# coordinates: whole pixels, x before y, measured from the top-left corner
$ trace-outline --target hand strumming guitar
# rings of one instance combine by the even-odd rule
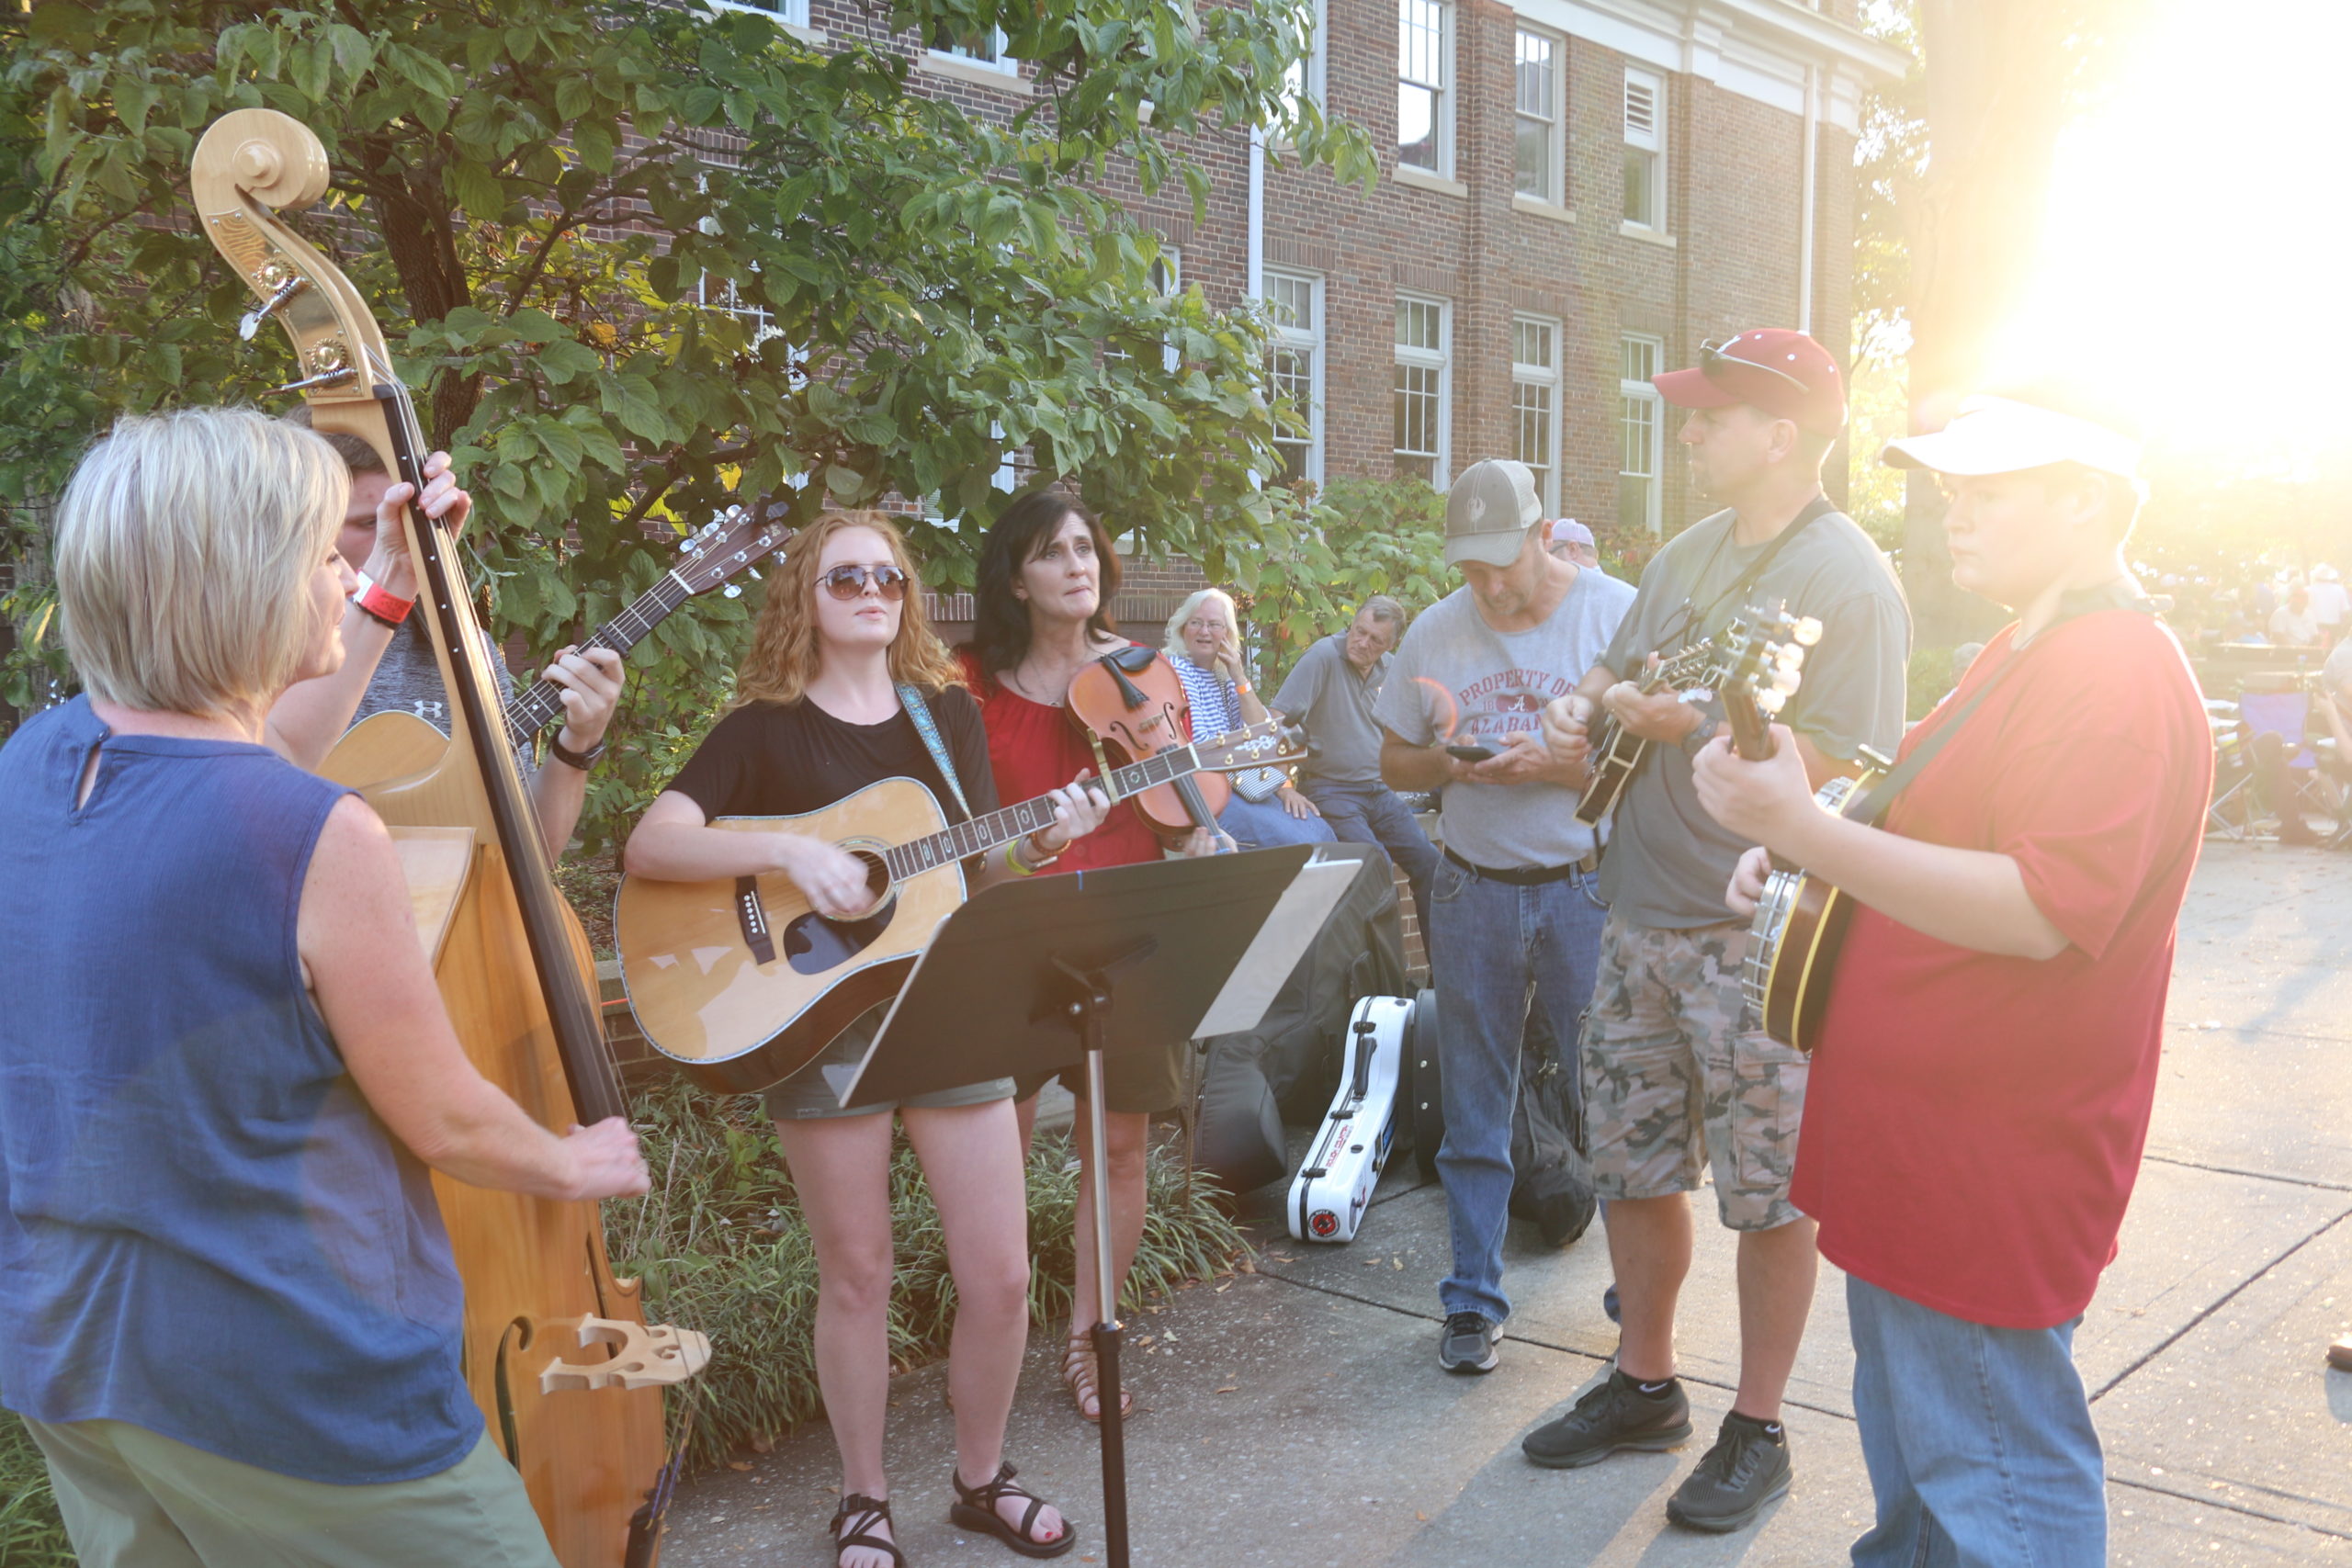
[[[1591,753],[1590,726],[1598,712],[1595,699],[1577,692],[1549,702],[1542,713],[1542,735],[1555,762],[1581,771],[1589,769]]]
[[[1639,739],[1663,744],[1677,744],[1697,728],[1703,720],[1700,711],[1669,688],[1645,694],[1636,682],[1623,681],[1607,689],[1600,700],[1628,733]]]

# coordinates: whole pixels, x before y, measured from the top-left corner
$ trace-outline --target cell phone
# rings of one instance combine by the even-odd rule
[[[1495,750],[1483,745],[1449,745],[1444,748],[1450,756],[1466,762],[1480,762],[1490,759],[1498,754]]]

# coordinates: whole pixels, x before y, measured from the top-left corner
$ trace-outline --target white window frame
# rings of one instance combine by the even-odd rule
[[[1309,51],[1303,60],[1294,62],[1285,74],[1283,96],[1287,101],[1294,101],[1301,96],[1321,107],[1327,105],[1329,54],[1328,0],[1314,0]]]
[[[1162,244],[1149,269],[1149,276],[1159,298],[1165,299],[1175,298],[1182,288],[1182,253],[1177,247]],[[1173,342],[1163,344],[1163,367],[1173,374],[1181,363],[1181,355]],[[1125,360],[1132,357],[1125,349],[1106,346],[1103,352],[1105,359]]]
[[[1404,164],[1401,154],[1401,121],[1397,132],[1400,144],[1399,169],[1413,169],[1448,180],[1454,175],[1455,69],[1456,7],[1453,0],[1398,0],[1399,41],[1397,65],[1399,94],[1408,80],[1433,93],[1432,136],[1435,166]],[[1404,76],[1404,32],[1408,9],[1418,6],[1431,6],[1437,11],[1435,83],[1427,83]]]
[[[1319,485],[1324,477],[1325,416],[1324,387],[1326,351],[1327,280],[1321,274],[1268,267],[1263,274],[1267,288],[1265,299],[1271,315],[1273,306],[1275,281],[1306,286],[1309,320],[1303,324],[1273,318],[1272,348],[1307,355],[1308,403],[1305,410],[1307,428],[1302,468],[1303,480]],[[1268,377],[1269,394],[1272,393],[1271,363]]]
[[[1400,316],[1407,306],[1434,307],[1437,317],[1437,349],[1396,344],[1394,361],[1397,369],[1435,369],[1437,376],[1433,451],[1423,453],[1392,446],[1392,458],[1409,458],[1417,464],[1425,459],[1430,462],[1431,488],[1442,492],[1449,488],[1451,472],[1450,446],[1452,376],[1451,371],[1452,327],[1452,300],[1439,296],[1401,292],[1396,297]],[[1405,393],[1392,383],[1392,444],[1394,432],[1395,399]]]
[[[1521,462],[1527,461],[1521,437],[1525,428],[1525,412],[1520,405],[1521,389],[1540,389],[1546,394],[1544,412],[1540,416],[1548,463],[1528,466],[1539,469],[1539,494],[1547,516],[1560,515],[1563,322],[1555,318],[1521,312],[1512,317],[1512,362],[1511,367],[1514,456]],[[1547,335],[1549,365],[1539,364],[1520,357],[1521,328],[1535,329]]]
[[[990,52],[985,56],[972,52],[967,46],[956,44],[944,49],[926,45],[926,53],[933,58],[956,61],[974,68],[994,71],[1016,77],[1020,74],[1020,62],[1005,54],[1006,36],[1001,28],[991,28],[990,33]]]
[[[751,0],[702,0],[703,4],[715,12],[725,11],[744,11],[767,17],[784,26],[805,30],[810,28],[810,0],[777,0],[772,5],[758,4]]]
[[[1621,337],[1621,373],[1620,453],[1618,521],[1623,524],[1623,498],[1624,479],[1637,476],[1623,466],[1624,439],[1634,404],[1645,404],[1651,435],[1651,472],[1646,476],[1645,516],[1641,521],[1654,537],[1662,534],[1662,489],[1666,443],[1666,406],[1662,396],[1648,379],[1624,376],[1623,361],[1626,348],[1638,344],[1649,349],[1649,363],[1655,367],[1664,365],[1664,341],[1657,335],[1627,333]]]
[[[1623,218],[1623,228],[1663,233],[1668,227],[1667,195],[1667,125],[1669,101],[1668,79],[1661,73],[1630,66],[1625,69],[1621,107],[1621,128],[1626,156],[1626,178],[1632,181],[1637,155],[1646,180],[1648,219]],[[1649,123],[1646,129],[1638,123],[1633,108],[1638,96],[1645,92],[1650,105]]]
[[[1522,23],[1516,25],[1513,42],[1514,194],[1555,207],[1566,207],[1566,40],[1558,34]],[[1518,89],[1518,59],[1521,37],[1538,39],[1550,46],[1552,52],[1550,101],[1541,118],[1530,112],[1521,104]],[[1540,118],[1548,122],[1546,188],[1531,192],[1517,189],[1516,139],[1519,123]]]

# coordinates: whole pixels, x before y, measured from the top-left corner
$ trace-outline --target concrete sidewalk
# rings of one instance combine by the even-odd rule
[[[1587,1472],[1548,1472],[1524,1463],[1517,1439],[1602,1374],[1615,1337],[1600,1306],[1610,1270],[1599,1230],[1563,1252],[1539,1252],[1517,1226],[1507,1283],[1518,1306],[1495,1374],[1455,1379],[1436,1369],[1437,1282],[1447,1264],[1442,1193],[1398,1160],[1353,1245],[1306,1248],[1262,1224],[1258,1272],[1189,1291],[1131,1324],[1138,1410],[1128,1435],[1135,1562],[1160,1568],[1262,1564],[1451,1568],[1458,1563],[1834,1565],[1867,1521],[1871,1501],[1851,1417],[1842,1277],[1826,1268],[1788,1417],[1797,1472],[1793,1491],[1754,1529],[1724,1539],[1690,1535],[1665,1523],[1663,1505],[1728,1407],[1737,1350],[1730,1235],[1707,1224],[1683,1304],[1679,1349],[1700,1432],[1679,1454],[1618,1457]],[[2352,1564],[2352,1376],[2324,1371],[2324,1344],[2352,1323],[2352,856],[2212,843],[2185,913],[2154,1127],[2120,1252],[2076,1338],[2108,1451],[2114,1564]],[[664,1562],[673,1568],[747,1562],[830,1564],[823,1534],[840,1477],[829,1431],[813,1422],[741,1471],[705,1477],[678,1502]],[[899,1540],[911,1563],[1001,1564],[1012,1554],[945,1524],[953,1428],[939,1367],[899,1380],[889,1435]],[[1067,1507],[1085,1537],[1070,1562],[1102,1562],[1094,1429],[1078,1422],[1056,1377],[1057,1354],[1040,1335],[1024,1378],[1009,1448],[1027,1483]]]

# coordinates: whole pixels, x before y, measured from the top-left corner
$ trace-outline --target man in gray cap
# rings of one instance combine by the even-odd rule
[[[1396,790],[1442,792],[1442,857],[1430,888],[1433,979],[1439,1002],[1445,1139],[1437,1158],[1448,1203],[1453,1268],[1439,1289],[1445,1319],[1438,1357],[1448,1371],[1489,1371],[1510,1303],[1501,1289],[1501,1249],[1514,1174],[1510,1146],[1522,1039],[1529,1032],[1530,996],[1555,1042],[1573,1043],[1591,992],[1601,920],[1592,830],[1573,816],[1585,770],[1555,761],[1540,736],[1539,714],[1599,660],[1634,598],[1633,587],[1547,553],[1532,476],[1523,463],[1487,459],[1464,471],[1448,494],[1446,558],[1464,584],[1419,616],[1398,648],[1378,706],[1383,778]],[[1577,1081],[1573,1045],[1559,1066]]]

